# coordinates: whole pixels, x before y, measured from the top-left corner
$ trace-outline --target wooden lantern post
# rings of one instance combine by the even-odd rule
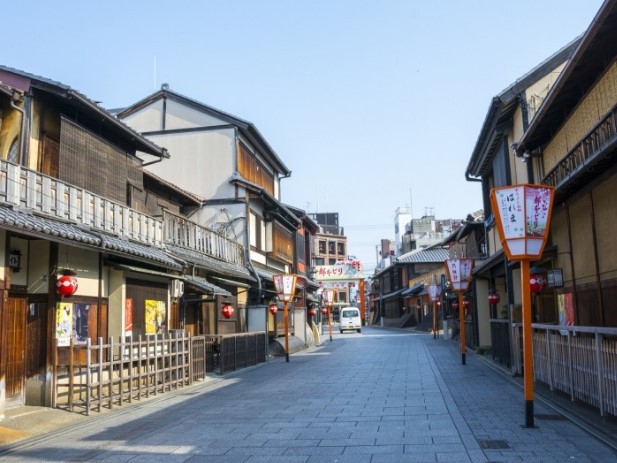
[[[502,245],[508,260],[520,261],[521,273],[523,341],[524,396],[525,404],[525,427],[534,428],[533,356],[531,318],[530,261],[540,259],[548,237],[554,197],[554,187],[543,185],[523,184],[491,189],[490,197],[492,210]]]
[[[328,311],[328,315],[329,337],[331,343],[332,341],[332,307],[334,300],[334,289],[324,289],[323,294],[326,305]]]
[[[459,321],[459,331],[461,346],[461,361],[464,366],[466,362],[465,321],[463,298],[463,294],[468,288],[472,277],[471,273],[474,261],[470,258],[466,258],[460,259],[456,258],[446,260],[446,267],[452,290],[458,293]]]
[[[432,303],[433,315],[433,328],[434,340],[437,336],[437,308],[436,303],[439,299],[441,294],[441,286],[436,284],[435,281],[430,285],[428,287],[428,294],[430,299]],[[435,280],[435,275],[433,279]]]
[[[274,275],[273,278],[276,292],[279,299],[283,301],[284,305],[284,315],[285,337],[285,346],[286,362],[289,362],[289,335],[288,312],[288,302],[293,300],[295,293],[297,276],[294,274],[285,274],[283,275]]]

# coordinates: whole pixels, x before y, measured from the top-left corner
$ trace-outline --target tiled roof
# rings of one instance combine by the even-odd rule
[[[216,259],[196,251],[179,246],[170,244],[165,245],[170,255],[176,256],[191,263],[216,273],[230,277],[236,277],[244,280],[255,281],[247,268],[239,265],[230,263]]]
[[[106,251],[111,251],[117,254],[124,254],[149,260],[173,269],[182,270],[184,267],[182,260],[173,258],[162,250],[157,248],[131,242],[125,239],[112,236],[103,236],[104,245],[103,248]]]
[[[100,238],[81,229],[75,225],[48,219],[7,207],[0,207],[0,227],[10,230],[14,230],[27,234],[37,236],[45,235],[49,239],[53,241],[66,242],[75,242],[94,247],[99,247],[101,243]]]
[[[414,250],[397,258],[396,263],[430,263],[445,262],[449,258],[448,249],[440,248],[431,248],[429,249]]]
[[[45,238],[53,241],[76,246],[86,247],[95,251],[106,252],[131,258],[136,258],[177,270],[182,270],[184,266],[183,262],[172,258],[162,250],[152,247],[135,243],[116,237],[99,234],[81,228],[77,225],[49,219],[16,209],[0,206],[0,228],[18,232],[39,238]]]
[[[209,282],[204,278],[191,276],[185,278],[186,283],[192,285],[196,287],[202,291],[208,294],[220,295],[225,296],[231,296],[232,294],[228,291],[213,284]]]

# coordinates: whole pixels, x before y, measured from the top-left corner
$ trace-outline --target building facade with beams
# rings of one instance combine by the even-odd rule
[[[476,260],[473,272],[473,309],[477,316],[478,342],[485,346],[498,345],[509,341],[508,324],[521,320],[521,289],[520,272],[507,261],[500,242],[490,202],[491,188],[524,183],[540,182],[534,164],[538,161],[529,162],[514,155],[513,148],[537,115],[540,101],[545,98],[580,43],[580,39],[576,39],[548,58],[492,99],[478,138],[465,172],[467,180],[481,182],[485,215],[484,222],[484,238],[480,252],[484,258]],[[547,311],[535,315],[534,321],[554,321],[554,316]],[[493,290],[500,296],[500,304],[488,305],[489,292]]]
[[[202,204],[191,213],[191,219],[202,226],[216,230],[222,235],[244,247],[246,253],[244,260],[250,278],[231,275],[216,282],[237,297],[236,323],[230,329],[277,332],[273,327],[276,322],[266,307],[275,300],[273,275],[295,273],[299,276],[295,303],[290,304],[290,333],[303,332],[305,323],[296,324],[296,310],[305,314],[307,300],[313,298],[314,285],[310,285],[306,257],[297,253],[298,243],[305,243],[305,234],[311,234],[302,215],[281,202],[281,181],[290,176],[291,172],[255,126],[251,123],[171,90],[165,83],[161,89],[119,112],[118,118],[148,139],[173,153],[171,162],[151,163],[144,169],[184,189],[205,198]],[[194,262],[196,267],[200,267],[200,262]]]
[[[169,159],[167,151],[130,128],[89,98],[66,84],[0,65],[0,243],[0,292],[0,417],[6,407],[27,404],[51,405],[52,349],[56,342],[84,343],[88,339],[148,335],[190,327],[191,321],[181,301],[187,293],[215,305],[223,298],[236,298],[235,294],[218,285],[214,277],[251,281],[252,277],[246,268],[244,247],[223,234],[192,221],[190,217],[204,203],[202,198],[143,170],[144,165]],[[60,295],[55,282],[65,277],[72,283],[73,293],[69,298]],[[194,262],[202,263],[208,270],[200,272]]]

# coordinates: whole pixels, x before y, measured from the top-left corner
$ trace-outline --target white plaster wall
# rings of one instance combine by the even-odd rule
[[[183,189],[209,200],[234,198],[235,188],[229,183],[229,179],[236,170],[235,153],[235,137],[233,128],[225,130],[157,135],[149,137],[153,142],[168,149],[170,158],[146,167],[146,169]]]
[[[138,132],[155,131],[162,129],[163,100],[159,100],[145,108],[139,110],[122,120],[125,121],[124,122]]]

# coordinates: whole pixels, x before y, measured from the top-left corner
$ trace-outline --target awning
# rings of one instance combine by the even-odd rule
[[[160,271],[145,268],[127,264],[114,262],[110,261],[106,261],[105,264],[109,266],[117,269],[146,274],[159,276],[172,279],[183,279],[184,277],[180,275],[167,273]]]
[[[175,257],[176,256],[196,266],[225,277],[238,278],[249,281],[255,281],[248,269],[241,265],[216,259],[200,252],[180,246],[175,245],[168,243],[164,243],[168,253]]]
[[[251,285],[241,282],[240,282],[233,280],[222,278],[215,276],[210,276],[210,278],[229,285],[239,287],[245,288],[249,288],[250,286]]]
[[[191,277],[186,276],[184,279],[187,284],[192,286],[207,294],[226,296],[231,296],[232,294],[228,291],[213,284],[209,282],[204,278],[191,276]]]
[[[416,284],[409,288],[404,290],[401,295],[404,296],[409,296],[414,295],[420,292],[424,287],[424,283],[416,283]]]
[[[405,289],[401,289],[399,290],[385,294],[381,297],[381,300],[384,300],[392,298],[400,295],[404,290]]]

